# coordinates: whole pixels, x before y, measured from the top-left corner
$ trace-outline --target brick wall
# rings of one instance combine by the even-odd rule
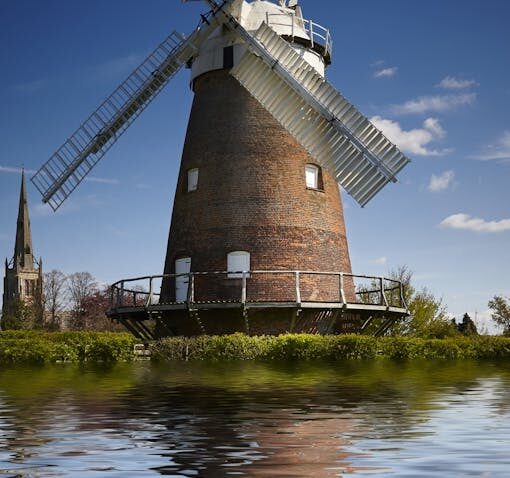
[[[308,154],[274,119],[226,70],[205,73],[195,81],[195,94],[183,152],[171,223],[165,267],[165,273],[174,273],[175,258],[188,256],[192,258],[191,271],[223,271],[227,269],[227,253],[238,250],[251,252],[251,270],[284,269],[351,272],[341,200],[336,182],[327,171],[322,171],[323,191],[306,189],[305,180],[305,164],[315,162]],[[272,278],[266,287],[257,283],[260,296],[284,301],[290,287],[287,283],[277,288]],[[225,278],[209,291],[215,300],[229,299],[232,294],[232,287]],[[318,283],[307,285],[316,300],[327,300],[338,292],[329,290]],[[187,193],[187,170],[199,167],[198,190]],[[163,298],[173,300],[173,284],[167,283],[162,287]],[[353,289],[351,282],[347,287],[347,294],[352,297]],[[252,300],[256,300],[257,293],[254,287]]]

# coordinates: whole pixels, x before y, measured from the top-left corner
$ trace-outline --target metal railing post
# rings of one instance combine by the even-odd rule
[[[340,284],[340,292],[341,300],[343,304],[346,304],[346,301],[344,287],[344,274],[342,273],[339,274]]]
[[[292,24],[291,25],[291,32],[292,40],[294,40],[294,31],[295,17],[295,13],[292,13],[291,20]]]
[[[404,285],[401,281],[399,282],[400,286],[400,291],[401,307],[407,309],[407,305],[405,300]]]
[[[246,271],[243,271],[242,274],[242,284],[241,303],[244,305],[246,303],[247,293],[247,288]]]
[[[297,304],[301,304],[301,300],[300,281],[300,273],[299,271],[295,271],[295,278],[296,298],[296,302]]]
[[[188,306],[189,308],[189,304],[193,304],[195,299],[195,288],[194,273],[188,273],[188,293],[187,300]]]
[[[380,286],[381,298],[380,305],[384,305],[388,308],[388,304],[387,299],[385,294],[384,285],[384,278],[382,277],[381,276],[379,280],[380,282]]]
[[[120,296],[118,298],[118,306],[122,307],[123,306],[124,288],[124,281],[121,282]]]
[[[311,45],[312,49],[314,47],[313,28],[313,22],[314,21],[310,20],[310,35]]]
[[[148,299],[146,305],[146,307],[151,305],[152,304],[153,286],[153,279],[152,275],[149,279],[149,292]]]

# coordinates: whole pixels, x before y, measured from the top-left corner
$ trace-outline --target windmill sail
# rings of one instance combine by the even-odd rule
[[[222,21],[211,15],[204,23],[202,27],[197,29],[187,38],[175,32],[165,39],[144,61],[90,116],[33,176],[31,180],[43,196],[43,202],[49,203],[53,210],[57,209],[80,183],[96,164],[184,64],[195,54],[199,47]]]
[[[316,161],[331,172],[338,182],[362,207],[390,181],[396,181],[395,175],[410,161],[378,129],[336,90],[285,41],[266,24],[262,24],[253,37],[233,17],[229,17],[227,25],[239,33],[249,45],[249,49],[231,73],[308,151]]]

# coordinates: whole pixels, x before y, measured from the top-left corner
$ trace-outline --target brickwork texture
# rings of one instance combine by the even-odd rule
[[[246,251],[251,254],[251,270],[299,270],[351,272],[342,205],[337,183],[327,171],[321,169],[321,190],[307,189],[305,181],[305,164],[315,162],[302,146],[224,69],[204,74],[194,81],[195,94],[187,131],[174,202],[164,273],[175,273],[175,259],[191,256],[191,271],[227,271],[227,253],[234,251]],[[252,278],[251,300],[287,300],[295,280],[289,276],[278,287],[273,276],[265,287],[261,278]],[[215,288],[203,291],[204,297],[216,300],[229,300],[233,287],[240,279],[225,279],[215,282]],[[310,278],[305,286],[306,294],[318,301],[330,300],[338,291],[331,292],[331,286],[320,284],[324,279],[317,278],[315,285]],[[187,193],[187,170],[199,168],[198,189]],[[168,300],[174,299],[174,285],[169,281],[162,286],[162,298]],[[349,297],[353,295],[352,283],[347,286]]]

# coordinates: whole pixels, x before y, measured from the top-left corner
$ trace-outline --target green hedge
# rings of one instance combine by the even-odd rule
[[[221,361],[244,360],[276,360],[280,361],[297,360],[354,360],[382,357],[398,360],[419,359],[510,359],[510,338],[487,336],[472,338],[423,339],[407,337],[395,337],[377,338],[360,335],[331,335],[327,336],[298,334],[289,334],[277,336],[249,336],[239,333],[227,336],[176,337],[163,339],[151,345],[152,359],[156,361],[181,360]],[[50,333],[30,331],[0,331],[0,364],[11,364],[24,363],[39,364],[61,362],[109,362],[134,360],[134,345],[140,341],[128,333],[72,332]]]
[[[425,358],[430,359],[497,359],[510,358],[510,338],[489,336],[469,338],[424,339],[405,337],[395,337],[377,338],[360,335],[344,335],[328,336],[297,334],[289,334],[278,336],[265,336],[251,337],[241,334],[225,336],[203,336],[190,338],[180,337],[165,338],[152,345],[152,359],[157,361],[176,360],[226,361],[231,360],[317,360],[371,359],[379,357],[401,360]]]
[[[61,362],[103,362],[126,361],[132,360],[134,356],[134,345],[140,341],[128,333],[73,332],[50,333],[31,331],[5,331],[0,333],[0,364],[39,364]]]

